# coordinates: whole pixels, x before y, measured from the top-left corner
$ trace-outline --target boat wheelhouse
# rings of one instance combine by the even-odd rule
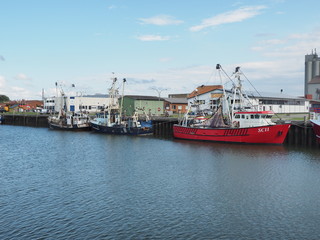
[[[252,112],[235,112],[234,117],[233,125],[236,127],[242,128],[247,127],[251,127],[269,125],[275,125],[275,124],[271,119],[274,115],[275,114],[271,111],[256,111]]]

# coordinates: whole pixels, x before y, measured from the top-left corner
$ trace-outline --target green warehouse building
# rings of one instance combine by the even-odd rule
[[[138,111],[138,114],[144,114],[144,110],[147,115],[160,115],[164,113],[164,108],[163,110],[164,104],[164,99],[158,97],[150,96],[127,95],[126,95],[124,96],[123,97],[123,101],[122,108],[125,115],[130,116],[134,113],[135,109]],[[120,105],[121,107],[121,102],[122,100],[120,97]]]

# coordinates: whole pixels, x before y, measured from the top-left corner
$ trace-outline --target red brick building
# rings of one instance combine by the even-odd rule
[[[166,112],[169,114],[183,114],[187,112],[188,108],[188,102],[186,98],[165,98],[164,105],[165,112]]]

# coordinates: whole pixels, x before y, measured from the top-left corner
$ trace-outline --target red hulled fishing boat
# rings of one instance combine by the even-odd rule
[[[290,128],[291,124],[277,124],[271,121],[271,117],[275,114],[271,111],[259,111],[252,109],[242,104],[251,100],[242,94],[242,85],[240,79],[240,71],[238,66],[235,72],[235,77],[238,82],[233,84],[233,88],[229,92],[229,96],[227,96],[225,89],[222,89],[223,93],[220,99],[220,104],[215,113],[208,119],[200,123],[188,118],[188,114],[186,114],[184,118],[180,123],[173,126],[173,134],[175,138],[193,140],[243,143],[266,144],[282,144],[284,141]],[[218,64],[216,68],[217,70],[221,71],[221,66]],[[236,101],[239,105],[235,105]]]

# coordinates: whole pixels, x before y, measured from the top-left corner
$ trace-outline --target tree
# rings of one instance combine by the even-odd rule
[[[9,97],[5,95],[0,95],[0,103],[10,101]]]

